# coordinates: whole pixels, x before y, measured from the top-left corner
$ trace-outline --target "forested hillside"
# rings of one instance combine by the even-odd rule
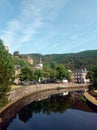
[[[95,65],[97,65],[97,50],[88,50],[90,51],[85,51],[77,53],[60,54],[58,54],[45,55],[37,54],[30,54],[34,61],[34,64],[38,63],[41,56],[41,58],[43,63],[46,64],[55,64],[59,63],[65,65],[63,66],[67,66],[65,67],[69,69],[82,68],[86,68],[88,69]]]

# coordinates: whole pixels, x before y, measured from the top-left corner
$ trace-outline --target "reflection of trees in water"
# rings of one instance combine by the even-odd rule
[[[81,101],[79,96],[81,95],[78,93],[70,93],[70,94],[66,96],[54,95],[47,99],[40,101],[34,102],[30,104],[24,108],[18,113],[19,119],[25,123],[31,118],[32,118],[32,117],[34,113],[38,113],[43,112],[45,114],[49,115],[53,113],[64,113],[64,110],[65,112],[67,108],[70,108],[84,111],[93,112],[93,110],[82,101]]]
[[[49,115],[53,112],[54,113],[58,113],[56,112],[63,113],[69,106],[70,108],[70,102],[69,98],[70,100],[70,95],[66,96],[54,95],[56,96],[51,96],[51,97],[47,99],[42,101],[34,102],[30,104],[24,108],[18,113],[19,117],[19,119],[23,121],[23,122],[27,122],[31,117],[32,119],[32,117],[34,113],[38,113],[43,112],[45,114]]]
[[[17,116],[16,114],[12,117],[14,118],[9,119],[11,120],[5,124],[6,125],[0,126],[0,130],[8,130],[8,128],[13,121]]]
[[[2,130],[7,130],[8,127],[13,120],[13,119],[14,118],[16,118],[16,115],[19,117],[19,119],[25,123],[30,119],[31,119],[34,114],[35,116],[35,113],[41,113],[39,112],[49,115],[53,113],[65,113],[63,112],[67,110],[66,109],[70,108],[80,110],[89,112],[93,112],[90,107],[88,107],[85,103],[80,100],[79,95],[80,97],[79,93],[77,93],[71,92],[70,94],[66,96],[54,95],[49,98],[42,101],[39,101],[33,102],[25,107],[23,108],[20,112],[20,109],[22,105],[25,106],[24,104],[28,102],[29,99],[22,101],[19,102],[9,110],[6,114],[4,112],[4,116],[10,116],[8,115],[15,115],[12,119],[12,117],[10,118],[8,117],[7,121],[7,124],[5,119],[4,124],[2,127]],[[18,115],[13,113],[16,113],[19,111]],[[8,123],[8,119],[9,121]],[[6,126],[5,124],[6,122]],[[10,120],[9,119],[10,119],[12,120]]]

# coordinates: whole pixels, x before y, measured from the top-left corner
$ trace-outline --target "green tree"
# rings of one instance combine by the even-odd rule
[[[44,74],[43,70],[37,69],[36,69],[34,73],[34,76],[36,81],[40,81],[40,83],[42,79],[44,75]]]
[[[54,80],[56,80],[57,76],[57,72],[56,69],[51,69],[50,72],[50,78]]]
[[[95,88],[96,90],[97,88],[97,66],[94,66],[92,70],[93,72],[93,85]]]
[[[70,80],[70,74],[69,73],[63,65],[59,64],[56,68],[57,74],[57,79],[63,80],[61,79],[65,78],[69,80]]]
[[[89,78],[91,82],[93,82],[94,72],[90,70],[90,72],[89,70],[86,77],[88,80]]]
[[[22,67],[21,72],[19,76],[20,80],[23,81],[28,82],[33,80],[34,79],[34,75],[32,70],[28,67],[27,66],[23,68]]]
[[[44,77],[48,79],[50,78],[50,76],[51,68],[49,64],[46,64],[44,67]]]
[[[15,51],[14,54],[14,56],[19,56],[19,51]]]
[[[14,66],[12,61],[12,57],[10,53],[9,55],[9,52],[6,50],[2,40],[0,40],[0,98],[5,95],[6,95],[6,94],[9,90],[10,87],[9,87],[12,83],[14,79]]]
[[[28,63],[22,59],[16,56],[13,56],[13,61],[14,65],[20,65],[22,67],[29,66],[29,63]]]
[[[88,71],[87,78],[89,78],[90,79],[92,84],[89,86],[90,91],[92,89],[97,89],[97,66],[93,66],[89,72]]]

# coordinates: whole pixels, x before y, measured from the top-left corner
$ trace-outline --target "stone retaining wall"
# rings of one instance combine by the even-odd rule
[[[87,84],[79,84],[70,83],[66,84],[42,84],[27,86],[22,86],[16,89],[12,90],[9,94],[10,94],[9,99],[10,100],[12,101],[25,96],[30,94],[33,93],[45,90],[58,89],[68,89],[79,88],[86,87],[89,85]]]
[[[4,107],[0,110],[0,114],[13,104],[15,104],[15,103],[23,98],[25,98],[25,97],[35,93],[38,93],[43,91],[54,90],[59,90],[59,92],[62,88],[64,91],[72,91],[83,90],[87,89],[88,85],[89,84],[77,84],[71,83],[69,84],[42,84],[27,86],[22,86],[18,88],[13,90],[10,92],[9,93],[9,98],[10,102]]]

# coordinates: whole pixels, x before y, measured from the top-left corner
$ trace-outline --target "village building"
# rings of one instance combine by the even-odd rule
[[[5,50],[8,51],[9,51],[9,50],[8,46],[4,46]]]
[[[21,71],[21,66],[20,65],[16,65],[14,66],[15,70],[15,75],[19,75]]]
[[[14,66],[15,70],[15,78],[14,83],[17,84],[20,82],[19,78],[18,77],[21,71],[21,66],[20,65],[16,65]]]
[[[26,61],[27,62],[32,65],[33,64],[33,60],[30,55],[26,55],[28,56],[22,56],[22,59]]]
[[[39,63],[34,66],[34,69],[43,69],[43,64],[41,58],[40,59]]]
[[[73,76],[73,82],[78,83],[89,83],[90,81],[90,79],[87,79],[87,75],[88,71],[85,69],[80,69],[82,70],[77,70],[73,73],[72,78]]]
[[[30,55],[28,55],[26,61],[31,64],[33,64],[33,60]]]

